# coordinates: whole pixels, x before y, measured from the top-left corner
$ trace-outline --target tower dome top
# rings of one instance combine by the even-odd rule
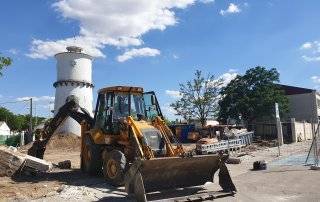
[[[81,47],[75,46],[70,46],[66,47],[66,48],[68,52],[72,52],[81,53],[83,49]]]
[[[93,60],[93,57],[92,56],[87,54],[83,52],[83,48],[82,48],[78,46],[67,46],[66,49],[68,51],[62,52],[55,54],[55,56],[59,61],[59,58],[63,58],[67,55],[68,58],[71,54],[72,55],[76,57],[83,57],[88,59]]]

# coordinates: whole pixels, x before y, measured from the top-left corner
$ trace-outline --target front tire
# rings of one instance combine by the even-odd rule
[[[85,145],[83,150],[81,153],[81,170],[92,175],[97,175],[102,172],[101,171],[102,167],[101,148],[100,146],[95,144],[88,135],[85,138]]]
[[[120,151],[118,150],[113,150],[109,152],[107,151],[104,152],[103,171],[104,178],[112,185],[115,186],[120,186],[124,185],[124,177],[126,170],[127,164],[125,155]]]

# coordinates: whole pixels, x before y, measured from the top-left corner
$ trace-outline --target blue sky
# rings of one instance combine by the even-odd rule
[[[8,0],[2,2],[2,10],[0,16],[3,20],[0,30],[0,53],[12,57],[13,65],[4,71],[4,75],[0,80],[0,102],[20,100],[24,97],[36,97],[37,115],[50,116],[49,104],[53,99],[55,90],[52,85],[56,80],[55,60],[53,55],[73,43],[83,46],[86,52],[95,56],[93,68],[94,95],[100,87],[115,85],[131,85],[142,86],[147,90],[156,91],[164,111],[170,118],[174,117],[168,105],[175,100],[178,84],[192,78],[196,68],[227,80],[238,74],[244,73],[247,69],[259,65],[270,68],[275,66],[280,73],[281,83],[311,88],[319,88],[320,82],[320,1],[314,0],[305,1],[293,0],[250,0],[246,1],[202,0],[156,0],[152,1],[142,0],[108,0],[86,1],[82,0],[42,1],[28,1]],[[27,113],[27,104],[9,104],[4,105],[17,113]]]

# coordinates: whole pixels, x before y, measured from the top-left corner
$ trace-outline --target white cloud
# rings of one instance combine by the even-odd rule
[[[238,76],[237,70],[233,69],[229,69],[229,71],[225,73],[218,77],[220,78],[217,79],[222,79],[222,87],[224,87],[228,85],[232,80],[236,78],[237,74]]]
[[[79,34],[74,38],[71,37],[57,40],[48,40],[34,39],[31,44],[30,51],[27,55],[32,58],[36,58],[45,59],[52,56],[58,52],[65,51],[65,47],[71,45],[77,45],[83,48],[84,52],[96,57],[105,57],[102,51],[105,46],[127,47],[132,46],[139,46],[144,43],[141,38],[144,34],[152,30],[165,30],[168,26],[172,26],[176,25],[178,21],[175,15],[175,9],[184,9],[197,2],[205,3],[214,2],[211,0],[142,0],[137,1],[129,0],[97,0],[93,1],[77,0],[59,0],[51,6],[65,19],[71,19],[79,22]]]
[[[46,59],[60,52],[65,52],[67,46],[75,45],[82,47],[85,53],[89,54],[95,57],[105,57],[105,55],[98,49],[103,47],[101,43],[94,38],[78,36],[78,37],[73,38],[69,38],[55,41],[50,41],[48,40],[46,41],[35,39],[32,42],[30,50],[30,53],[26,54],[29,57],[36,59]]]
[[[206,4],[210,3],[214,3],[216,1],[214,0],[199,0],[200,2]]]
[[[175,59],[179,59],[179,56],[175,54],[174,54],[171,56]]]
[[[312,76],[311,79],[314,83],[319,84],[320,84],[320,76]]]
[[[318,41],[314,41],[312,42],[306,42],[301,45],[300,48],[304,53],[304,55],[302,55],[302,58],[307,62],[315,62],[320,61],[320,42]]]
[[[39,107],[40,107],[44,109],[48,109],[53,110],[54,108],[54,103],[51,103],[47,104],[40,104],[36,106]]]
[[[229,72],[237,72],[239,70],[235,69],[232,69],[232,68],[227,71]]]
[[[138,49],[134,48],[125,52],[117,57],[117,61],[122,62],[124,62],[135,57],[148,57],[146,56],[153,57],[159,55],[160,55],[160,51],[156,49],[148,48],[150,47],[144,47],[146,48],[142,48]]]
[[[176,111],[171,107],[169,103],[167,103],[162,106],[161,107],[162,113],[163,111],[164,116],[170,120],[174,120],[178,118],[182,118],[179,116],[175,115],[176,113]]]
[[[313,62],[320,61],[320,56],[309,56],[303,55],[302,57],[305,61],[309,62]]]
[[[174,99],[178,99],[182,97],[179,91],[175,90],[166,90],[165,93],[169,96]]]
[[[8,52],[14,55],[17,55],[19,52],[19,50],[14,48],[12,48],[8,50]]]
[[[37,97],[33,96],[27,96],[25,97],[19,97],[15,99],[18,101],[26,101],[31,99],[32,98],[34,102],[50,102],[54,101],[55,97],[49,96],[41,96]]]
[[[312,48],[312,43],[310,42],[305,42],[305,43],[301,45],[300,49],[308,49]]]
[[[225,15],[229,14],[240,13],[241,11],[240,7],[238,7],[240,6],[233,3],[230,3],[227,9],[223,10],[220,10],[220,14],[224,16]]]

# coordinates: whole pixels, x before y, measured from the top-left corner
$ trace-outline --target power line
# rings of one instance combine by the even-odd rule
[[[0,103],[0,105],[7,104],[17,103],[24,102],[28,102],[31,100],[20,100],[18,101],[9,101]]]

